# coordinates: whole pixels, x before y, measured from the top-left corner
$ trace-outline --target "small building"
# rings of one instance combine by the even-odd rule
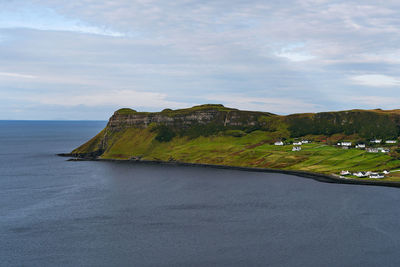
[[[376,148],[368,148],[365,150],[369,153],[377,153],[380,151]]]
[[[389,153],[390,151],[390,149],[380,147],[376,149],[378,150],[376,151],[383,153]]]
[[[292,149],[292,151],[301,151],[302,148],[299,146],[294,146]]]
[[[308,140],[307,140],[302,140],[301,143],[304,144],[308,144],[312,142]]]
[[[374,173],[376,172],[372,173],[368,176],[370,177],[368,178],[379,179],[385,178],[384,174],[380,173]]]
[[[293,145],[297,146],[301,146],[302,144],[302,142],[300,141],[298,142],[293,142]]]
[[[384,170],[383,173],[384,174],[386,175],[390,173],[390,171]]]
[[[337,146],[347,147],[351,147],[352,145],[352,143],[350,142],[339,142],[338,141]]]
[[[382,141],[382,139],[374,139],[370,141],[371,143],[380,144]]]
[[[356,148],[363,149],[367,148],[366,147],[366,145],[364,144],[358,144],[357,143]]]
[[[282,146],[285,144],[281,141],[278,141],[274,143],[274,145],[278,146]]]
[[[350,175],[351,174],[348,170],[344,171],[346,170],[342,170],[340,174],[343,176]]]
[[[386,142],[384,143],[389,144],[395,144],[398,142],[395,140],[386,140]]]
[[[360,178],[367,177],[368,177],[368,174],[365,172],[355,172],[357,173],[353,173],[353,175]]]

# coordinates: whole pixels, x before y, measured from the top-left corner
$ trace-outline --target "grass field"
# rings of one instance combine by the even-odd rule
[[[190,139],[186,137],[176,137],[168,142],[159,142],[154,139],[156,134],[147,129],[127,128],[117,133],[113,133],[107,140],[107,149],[101,157],[107,159],[129,159],[133,157],[138,157],[145,160],[178,161],[190,163],[218,164],[235,166],[268,168],[292,170],[300,170],[327,174],[338,173],[342,170],[357,171],[378,171],[400,168],[400,161],[382,153],[368,153],[363,150],[353,149],[345,150],[340,148],[319,143],[304,144],[301,151],[291,152],[292,145],[280,146],[270,145],[278,138],[277,133],[271,132],[255,131],[242,137],[237,137],[222,135]],[[73,152],[87,152],[95,147],[99,141],[102,133]],[[400,172],[391,174],[387,179],[400,181]]]

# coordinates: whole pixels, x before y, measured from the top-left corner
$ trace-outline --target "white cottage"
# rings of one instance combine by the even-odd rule
[[[369,178],[380,179],[384,178],[385,176],[383,174],[377,173],[371,173],[369,176]]]
[[[353,175],[359,177],[359,178],[366,177],[369,175],[365,172],[355,172],[357,173],[353,173]]]
[[[281,141],[278,141],[274,143],[274,145],[278,146],[282,146],[285,144]]]

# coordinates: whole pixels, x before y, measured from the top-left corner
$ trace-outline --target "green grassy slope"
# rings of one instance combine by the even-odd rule
[[[355,110],[350,111],[310,114],[298,114],[286,116],[280,116],[267,113],[255,113],[257,121],[256,127],[249,127],[245,125],[238,127],[226,127],[220,124],[213,123],[205,124],[196,124],[186,128],[172,127],[151,124],[148,128],[127,126],[122,123],[120,127],[107,127],[92,139],[71,152],[78,156],[86,155],[99,157],[105,159],[133,159],[168,161],[177,161],[189,163],[218,164],[223,165],[309,171],[328,174],[337,173],[342,170],[357,171],[377,171],[400,168],[399,148],[397,144],[391,147],[392,153],[388,154],[378,153],[368,153],[364,150],[354,149],[345,150],[332,145],[338,141],[345,140],[354,142],[367,141],[369,137],[398,138],[400,113],[396,111],[366,111]],[[227,108],[221,105],[203,105],[188,109],[176,110],[165,109],[162,113],[172,117],[210,108],[216,109],[223,114],[233,111],[240,115],[249,116],[252,112],[245,112]],[[291,152],[293,145],[279,146],[272,145],[273,141],[280,140],[293,141],[295,137],[299,137],[313,140],[312,144],[304,144],[301,151]],[[116,112],[122,116],[139,113],[129,109],[122,109]],[[387,180],[395,180],[400,181],[400,175],[394,174]]]
[[[362,150],[354,149],[347,150],[319,143],[304,144],[302,151],[292,152],[292,145],[276,146],[271,144],[277,137],[278,133],[270,133],[262,131],[255,131],[242,137],[237,137],[221,135],[204,137],[204,136],[192,139],[177,136],[168,142],[160,142],[155,139],[156,134],[148,129],[128,128],[112,136],[108,142],[108,146],[101,158],[108,159],[129,159],[136,157],[146,160],[153,160],[168,161],[173,160],[190,163],[220,164],[224,165],[299,170],[323,173],[336,173],[342,170],[359,171],[374,171],[387,169],[400,168],[400,161],[386,154],[380,153],[376,154],[368,153]],[[94,139],[88,147],[94,147],[98,139]]]

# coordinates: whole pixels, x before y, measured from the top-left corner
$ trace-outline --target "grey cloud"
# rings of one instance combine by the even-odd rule
[[[283,103],[301,103],[294,112],[351,108],[368,108],[368,101],[343,101],[343,95],[355,98],[360,95],[376,95],[369,86],[352,83],[351,77],[365,75],[383,75],[400,78],[399,57],[400,2],[394,0],[378,4],[374,1],[326,1],[322,0],[264,1],[164,1],[148,0],[134,1],[122,0],[104,1],[84,0],[80,1],[32,0],[25,1],[37,6],[53,9],[62,16],[82,21],[91,26],[125,34],[117,37],[75,32],[25,29],[0,29],[0,73],[12,73],[37,77],[28,81],[0,75],[0,88],[14,94],[51,95],[45,102],[29,102],[37,107],[50,108],[52,98],[55,103],[61,93],[67,91],[82,97],[104,95],[111,90],[153,93],[164,98],[152,106],[143,105],[143,109],[158,109],[157,105],[173,103],[177,106],[194,104],[209,101],[222,102],[239,106],[251,106],[255,98],[263,99],[264,110],[285,113],[287,109]],[[379,93],[384,96],[395,94],[397,88],[382,87]],[[115,102],[111,101],[108,106],[104,101],[97,104],[105,110],[115,107]],[[15,106],[22,97],[7,100]],[[279,103],[272,106],[273,101]]]

